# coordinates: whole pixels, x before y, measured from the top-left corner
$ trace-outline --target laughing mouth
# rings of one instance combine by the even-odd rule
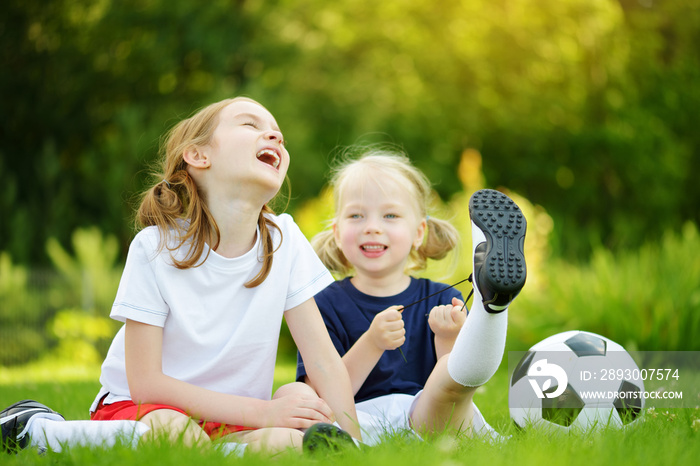
[[[264,163],[269,165],[276,169],[280,166],[280,157],[274,150],[270,149],[263,149],[256,154],[257,159]]]

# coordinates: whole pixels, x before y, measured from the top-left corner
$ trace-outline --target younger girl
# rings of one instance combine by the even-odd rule
[[[312,296],[333,280],[289,215],[274,215],[268,204],[282,186],[290,161],[283,136],[272,114],[260,104],[244,97],[214,103],[173,127],[165,143],[162,170],[157,183],[145,193],[138,212],[138,222],[144,227],[132,241],[111,316],[125,323],[114,339],[102,368],[101,389],[90,409],[92,420],[138,420],[150,428],[142,438],[151,436],[198,444],[224,436],[253,450],[277,451],[301,447],[304,428],[335,421],[356,438],[360,437],[348,374],[329,337]],[[271,399],[274,367],[281,323],[283,315],[302,356],[308,361],[308,376],[316,390],[298,382],[281,387]]]
[[[484,431],[495,434],[471,400],[476,388],[488,381],[499,365],[504,351],[507,320],[507,306],[524,285],[525,267],[522,251],[526,223],[517,206],[502,193],[486,190],[475,193],[470,203],[474,243],[474,301],[468,319],[460,293],[446,285],[412,277],[408,273],[425,267],[427,258],[441,259],[458,243],[457,231],[450,224],[426,215],[431,185],[403,154],[384,151],[372,151],[340,167],[332,178],[337,213],[330,229],[317,235],[313,242],[319,256],[334,273],[352,276],[334,283],[317,295],[316,300],[332,339],[349,372],[365,443],[378,443],[381,434],[410,427],[422,435],[447,431]],[[302,353],[299,360],[298,377],[316,386],[307,373],[311,368]],[[501,267],[514,278],[505,280],[500,277]],[[483,215],[490,219],[495,215],[499,222],[481,221]],[[498,238],[508,224],[506,239]]]

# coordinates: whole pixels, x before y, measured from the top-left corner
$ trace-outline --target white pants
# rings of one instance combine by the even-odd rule
[[[392,394],[357,403],[356,407],[358,419],[362,433],[363,443],[373,446],[381,442],[383,436],[390,435],[401,432],[409,432],[419,438],[418,434],[413,430],[410,424],[410,418],[422,391],[415,395],[401,394]],[[483,435],[496,439],[503,438],[486,421],[476,405],[474,405],[474,414],[472,429],[475,435]]]

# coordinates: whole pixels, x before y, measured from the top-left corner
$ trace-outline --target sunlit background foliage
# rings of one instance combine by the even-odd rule
[[[290,142],[292,196],[287,206],[310,238],[333,213],[326,185],[329,163],[349,145],[383,142],[401,146],[435,184],[435,213],[454,220],[465,240],[455,267],[433,263],[426,274],[448,282],[466,277],[470,269],[467,199],[479,187],[502,189],[517,199],[528,215],[528,283],[511,315],[509,344],[522,349],[549,334],[574,327],[598,332],[639,349],[698,349],[700,253],[697,225],[700,220],[700,136],[696,121],[700,98],[700,0],[444,0],[439,2],[346,0],[212,0],[6,0],[0,13],[0,236],[0,327],[4,344],[0,350],[0,365],[22,364],[46,354],[87,345],[98,352],[84,357],[98,360],[116,327],[106,320],[133,229],[131,220],[135,196],[150,182],[147,170],[156,157],[160,136],[177,121],[210,102],[241,93],[257,99],[273,112]]]

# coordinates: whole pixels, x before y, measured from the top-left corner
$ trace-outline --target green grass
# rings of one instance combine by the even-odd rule
[[[72,448],[60,453],[49,453],[42,458],[32,451],[26,450],[15,456],[3,457],[1,463],[9,465],[70,465],[74,464],[115,465],[133,464],[184,465],[209,461],[230,464],[278,464],[305,465],[326,464],[375,466],[398,465],[424,465],[455,466],[460,464],[519,465],[561,465],[637,464],[658,463],[680,465],[695,465],[700,454],[700,409],[696,407],[687,409],[657,410],[646,414],[644,422],[629,430],[608,430],[595,433],[568,435],[551,435],[538,431],[520,431],[513,427],[508,416],[507,391],[508,374],[502,369],[486,386],[479,390],[475,400],[488,421],[501,433],[513,436],[510,440],[501,444],[492,444],[467,438],[454,439],[445,437],[426,442],[420,442],[397,436],[391,438],[384,444],[365,451],[347,451],[331,458],[291,455],[273,460],[262,456],[228,457],[217,451],[204,451],[177,446],[143,445],[136,450],[121,445],[110,449],[96,448]],[[25,380],[17,383],[0,382],[0,406],[6,406],[22,398],[34,398],[52,407],[70,419],[86,419],[88,408],[99,387],[97,380],[41,381],[35,382]],[[292,377],[293,368],[284,366],[278,370],[276,384],[284,383]]]

